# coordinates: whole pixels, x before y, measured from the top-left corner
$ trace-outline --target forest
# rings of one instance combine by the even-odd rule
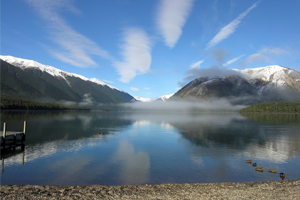
[[[19,110],[89,110],[91,109],[82,106],[72,105],[69,106],[57,103],[49,102],[44,102],[26,99],[18,97],[10,97],[2,96],[1,99],[1,110],[6,110],[10,109]]]
[[[246,108],[240,110],[241,113],[300,113],[300,100],[297,100],[293,101],[287,101],[269,102],[261,103],[252,105]]]

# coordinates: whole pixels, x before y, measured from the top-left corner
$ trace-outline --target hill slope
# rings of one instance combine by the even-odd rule
[[[108,85],[96,79],[89,79],[80,75],[65,72],[56,68],[38,63],[34,61],[7,56],[0,56],[1,68],[1,95],[6,96],[15,96],[29,99],[50,100],[60,100],[80,102],[90,100],[101,103],[115,103],[130,102],[134,97],[123,91]]]
[[[206,100],[212,98],[227,98],[234,104],[250,104],[269,101],[291,100],[300,99],[300,73],[294,70],[275,65],[262,68],[258,68],[242,70],[235,70],[231,71],[236,75],[232,75],[221,77],[215,77],[211,78],[207,77],[201,77],[192,81],[176,93],[174,95],[171,99],[181,98],[182,99],[190,99],[192,98],[200,100]]]
[[[287,101],[271,102],[267,102],[263,103],[255,104],[243,109],[241,109],[241,113],[283,113],[300,113],[300,100],[296,100],[298,101]]]

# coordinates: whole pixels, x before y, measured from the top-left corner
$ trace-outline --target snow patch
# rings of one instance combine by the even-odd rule
[[[165,95],[159,97],[158,99],[162,99],[160,100],[165,101],[172,97],[174,94],[173,92],[173,94]]]

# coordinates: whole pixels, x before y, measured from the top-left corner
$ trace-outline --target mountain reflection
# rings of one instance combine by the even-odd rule
[[[119,132],[121,128],[140,126],[146,128],[149,124],[154,123],[158,125],[163,129],[171,129],[178,130],[182,137],[197,146],[236,149],[244,151],[251,155],[254,154],[258,155],[264,149],[266,150],[261,156],[267,157],[275,152],[281,152],[280,155],[286,155],[285,158],[291,158],[295,153],[300,155],[300,136],[296,125],[300,123],[300,117],[296,114],[275,115],[259,114],[250,114],[242,116],[238,113],[190,113],[186,112],[180,113],[171,113],[115,112],[52,112],[48,113],[40,112],[20,112],[9,112],[7,113],[2,113],[2,121],[16,119],[12,124],[21,119],[29,119],[26,138],[26,146],[27,154],[26,159],[32,160],[38,157],[43,157],[64,149],[75,150],[87,145],[90,146],[98,145],[102,136],[97,133],[110,134],[114,134]],[[285,124],[279,129],[269,126],[269,124],[274,122]],[[31,155],[30,152],[38,152],[39,155]]]
[[[300,154],[299,115],[247,115],[243,116],[236,112],[213,113],[196,113],[184,112],[180,113],[136,112],[72,112],[44,114],[15,112],[11,115],[2,113],[2,121],[6,121],[9,127],[21,127],[23,119],[27,120],[26,141],[25,153],[5,157],[5,166],[3,179],[6,184],[16,184],[5,177],[8,168],[21,164],[22,160],[26,162],[24,166],[38,165],[39,171],[36,177],[31,176],[31,171],[26,173],[33,182],[22,182],[17,184],[41,184],[81,185],[102,184],[106,185],[127,184],[198,182],[239,181],[251,181],[253,177],[260,178],[260,174],[252,172],[248,175],[237,175],[232,177],[232,173],[236,171],[242,174],[246,158],[253,159],[260,163],[266,162],[273,167],[278,167],[294,158],[298,159]],[[299,174],[294,172],[298,178]],[[41,181],[40,177],[46,180]]]
[[[179,129],[184,139],[188,140],[194,144],[194,146],[186,145],[193,157],[200,152],[203,157],[203,152],[206,152],[210,154],[209,156],[218,156],[231,149],[235,149],[240,151],[235,151],[237,155],[243,155],[250,158],[256,157],[265,160],[269,160],[275,162],[283,162],[300,154],[300,139],[298,118],[293,115],[291,116],[277,114],[279,115],[265,115],[251,116],[251,122],[247,118],[237,117],[233,115],[211,116],[207,118],[198,118],[197,123],[191,123],[193,122],[172,125]],[[212,149],[212,151],[204,151],[200,148]],[[280,125],[274,126],[274,121]],[[222,152],[215,151],[220,148]],[[215,153],[219,155],[212,155]]]

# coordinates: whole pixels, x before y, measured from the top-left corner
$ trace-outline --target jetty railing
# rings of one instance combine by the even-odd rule
[[[0,144],[1,148],[1,152],[8,149],[9,150],[14,149],[19,146],[21,146],[22,149],[24,146],[25,139],[26,125],[26,121],[24,121],[23,131],[7,131],[6,128],[6,122],[4,122],[3,127],[3,131],[0,132],[0,135],[2,135],[2,137],[0,137],[1,141]]]
[[[25,151],[24,153],[25,147],[25,143],[24,145],[25,139],[26,125],[26,121],[24,121],[23,131],[7,131],[6,129],[7,125],[6,122],[4,122],[3,127],[3,131],[0,132],[0,143],[1,149],[0,147],[1,152],[0,156],[1,160],[1,175],[4,171],[4,159],[11,156],[12,155],[14,155],[19,152],[22,152],[22,165],[24,165]],[[20,150],[16,150],[17,146],[18,148],[20,145],[21,149]]]

